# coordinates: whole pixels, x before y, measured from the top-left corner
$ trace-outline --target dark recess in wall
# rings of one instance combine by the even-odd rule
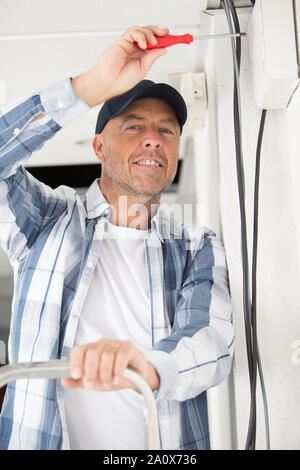
[[[101,177],[101,164],[90,164],[86,165],[69,165],[61,166],[29,167],[25,169],[40,181],[53,188],[53,189],[61,185],[65,185],[74,188],[88,188],[93,182],[97,178]],[[182,160],[178,160],[178,164],[177,173],[169,190],[171,190],[178,184]]]

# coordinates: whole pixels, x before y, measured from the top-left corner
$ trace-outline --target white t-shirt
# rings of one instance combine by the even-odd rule
[[[99,257],[79,321],[75,339],[75,345],[80,345],[96,341],[103,337],[113,339],[130,340],[141,350],[151,349],[151,326],[149,288],[144,240],[151,230],[137,230],[132,228],[116,226],[106,220],[107,230],[103,239]],[[122,450],[127,449],[147,449],[145,420],[143,412],[144,400],[142,395],[131,389],[104,392],[80,389],[64,389],[64,397],[66,421],[71,449]]]

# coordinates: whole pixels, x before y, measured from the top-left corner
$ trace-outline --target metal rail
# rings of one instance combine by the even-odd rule
[[[46,362],[33,362],[13,364],[7,365],[0,367],[0,387],[2,387],[10,382],[20,379],[32,379],[37,378],[54,379],[70,377],[70,368],[69,361],[60,359]],[[149,450],[160,450],[159,438],[158,421],[155,399],[152,391],[145,379],[130,368],[124,370],[124,378],[128,379],[137,387],[139,392],[143,395],[145,407],[145,418],[147,429],[147,441]]]

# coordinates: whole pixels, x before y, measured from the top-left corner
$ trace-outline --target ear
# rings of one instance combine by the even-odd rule
[[[105,158],[103,150],[104,143],[103,136],[100,134],[96,134],[94,138],[93,139],[92,144],[96,157],[103,163],[105,160]]]

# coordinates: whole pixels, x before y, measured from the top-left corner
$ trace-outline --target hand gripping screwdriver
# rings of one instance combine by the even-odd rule
[[[188,33],[183,35],[175,35],[155,36],[157,40],[156,44],[145,43],[147,44],[146,50],[158,48],[163,48],[171,46],[177,44],[189,44],[195,40],[215,39],[224,38],[231,38],[245,36],[247,33],[225,34],[219,34],[203,36],[194,36]],[[145,50],[138,45],[138,43],[135,43],[138,48],[142,50]]]

